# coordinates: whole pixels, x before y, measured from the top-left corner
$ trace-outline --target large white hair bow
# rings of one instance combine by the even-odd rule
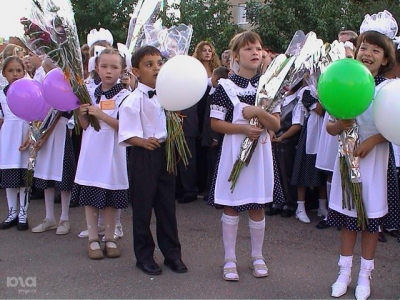
[[[395,37],[398,31],[398,25],[391,13],[385,10],[376,14],[370,15],[369,14],[365,15],[364,20],[360,27],[360,33],[368,31],[376,31],[381,33],[392,39]]]
[[[88,35],[87,36],[87,43],[90,48],[95,42],[101,41],[105,41],[109,43],[112,47],[114,41],[111,33],[109,30],[102,28],[99,29],[101,30],[92,29]]]

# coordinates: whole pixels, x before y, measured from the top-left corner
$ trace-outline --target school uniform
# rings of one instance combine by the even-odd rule
[[[2,188],[18,188],[26,186],[26,173],[29,156],[29,150],[19,151],[19,147],[23,145],[28,136],[29,127],[29,123],[13,114],[8,105],[6,96],[9,86],[6,86],[0,93],[0,103],[3,114],[3,124],[0,131],[0,183]]]
[[[264,208],[265,204],[273,201],[274,177],[271,143],[267,130],[264,130],[259,138],[259,142],[256,147],[249,165],[243,168],[239,177],[235,188],[232,193],[230,189],[231,184],[228,180],[233,166],[238,157],[241,144],[246,136],[243,134],[225,134],[219,159],[211,187],[208,203],[213,206],[228,206],[238,211]],[[238,75],[234,74],[228,79],[221,79],[214,95],[214,100],[211,106],[210,117],[225,121],[234,124],[249,124],[248,120],[244,119],[242,112],[243,108],[250,105],[254,105],[259,78],[259,74],[249,80]],[[281,110],[278,105],[272,113],[277,113]]]
[[[126,148],[118,144],[118,132],[103,121],[99,120],[101,129],[97,132],[91,125],[83,132],[81,150],[77,168],[71,200],[73,202],[79,200],[79,204],[83,206],[93,206],[100,209],[107,207],[112,207],[118,209],[122,209],[127,207],[128,199],[128,180],[127,169]],[[114,118],[118,117],[119,106],[130,93],[122,84],[118,84],[106,92],[101,91],[101,85],[96,88],[92,97],[92,105],[98,106],[108,115]]]
[[[40,150],[37,154],[34,176],[35,180],[35,187],[40,189],[55,188],[59,191],[71,191],[74,181],[76,169],[76,165],[71,138],[68,131],[68,121],[72,113],[64,112],[55,125],[53,130],[50,134]]]
[[[369,152],[367,156],[359,160],[359,167],[361,175],[362,187],[362,194],[364,206],[368,220],[367,231],[376,233],[385,220],[385,216],[388,212],[389,208],[388,201],[394,201],[398,203],[398,186],[396,196],[396,190],[392,191],[387,187],[396,187],[395,178],[391,178],[388,171],[394,168],[394,155],[392,163],[390,163],[390,143],[387,142],[378,144]],[[357,213],[356,209],[342,208],[342,191],[341,178],[339,166],[339,158],[337,158],[335,164],[332,182],[329,207],[330,209],[327,221],[329,225],[340,227],[345,227],[349,230],[362,230],[357,225]],[[360,142],[364,141],[368,138],[379,133],[373,120],[372,111],[372,102],[370,107],[362,114],[356,118],[359,129],[359,134]],[[394,218],[391,222],[391,228],[400,228],[399,211],[392,211]],[[377,93],[384,84],[386,79],[379,74],[375,79]],[[397,198],[391,200],[390,198]]]
[[[296,206],[297,192],[297,188],[291,184],[291,178],[293,170],[295,154],[300,132],[299,132],[294,135],[285,139],[279,143],[272,143],[272,148],[277,162],[279,178],[282,184],[284,196],[285,197],[282,209],[292,211],[294,211]],[[304,114],[302,110],[302,106],[298,100],[297,93],[285,97],[281,104],[280,123],[280,128],[276,133],[276,137],[280,137],[294,125],[298,124],[303,125],[304,119]]]
[[[317,150],[316,159],[316,168],[324,171],[333,172],[336,159],[338,155],[338,151],[339,147],[338,138],[337,136],[333,136],[328,133],[326,129],[326,126],[329,121],[329,113],[325,112],[320,135],[319,142]]]
[[[154,262],[155,243],[150,228],[150,224],[153,206],[156,217],[156,229],[158,245],[165,258],[169,260],[181,259],[181,246],[178,236],[175,202],[175,176],[167,172],[167,165],[165,143],[167,138],[166,119],[165,112],[159,103],[157,96],[151,93],[153,89],[139,82],[137,87],[121,106],[118,140],[121,145],[126,145],[123,141],[135,137],[146,139],[154,137],[161,143],[161,147],[154,150],[148,150],[135,145],[131,149],[128,168],[130,188],[130,198],[132,205],[134,251],[138,264],[145,264]]]
[[[304,109],[305,115],[304,124],[301,131],[297,147],[291,183],[295,186],[310,187],[318,187],[324,184],[324,180],[320,171],[315,167],[316,157],[323,118],[313,111],[318,103],[318,99],[314,98],[311,94],[309,87],[306,87],[299,91],[299,98]]]

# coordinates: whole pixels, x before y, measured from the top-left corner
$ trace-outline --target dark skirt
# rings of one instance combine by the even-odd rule
[[[319,170],[315,167],[316,159],[316,154],[306,154],[307,132],[307,123],[308,119],[305,119],[300,135],[299,140],[297,147],[293,169],[293,172],[291,180],[291,184],[295,186],[309,187],[310,188],[314,187],[318,187],[324,184],[323,176]]]
[[[71,198],[71,202],[79,201],[80,206],[93,206],[99,209],[103,209],[107,207],[112,207],[116,209],[123,209],[127,208],[128,204],[128,197],[129,199],[128,189],[124,190],[110,190],[97,187],[88,186],[80,185],[75,183],[72,189]]]
[[[71,191],[74,183],[75,174],[76,170],[76,163],[74,154],[72,141],[67,129],[66,132],[65,145],[64,149],[63,164],[62,179],[60,183],[60,181],[40,179],[41,178],[35,178],[34,183],[35,187],[39,189],[43,189],[54,188],[59,191]]]
[[[329,209],[327,220],[327,223],[331,226],[345,228],[348,230],[353,231],[362,231],[362,229],[358,226],[357,225],[357,218],[348,216],[331,209]],[[372,233],[378,232],[379,228],[379,227],[383,222],[383,218],[375,218],[373,219],[368,219],[368,224],[366,228],[366,230]]]
[[[26,178],[27,169],[23,169],[22,168],[18,169],[4,169],[0,170],[0,184],[1,188],[14,188],[27,187]]]

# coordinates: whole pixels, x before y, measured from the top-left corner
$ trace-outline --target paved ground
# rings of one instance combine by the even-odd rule
[[[257,279],[252,276],[250,268],[250,244],[247,215],[242,214],[237,245],[238,266],[240,281],[235,283],[222,280],[222,245],[220,223],[221,212],[207,206],[201,199],[191,203],[177,205],[179,231],[183,252],[183,258],[189,269],[187,274],[177,274],[164,267],[162,255],[156,251],[156,261],[163,267],[163,275],[151,277],[145,274],[135,267],[132,245],[131,214],[130,208],[123,212],[122,219],[125,236],[118,242],[123,254],[119,259],[89,260],[86,254],[87,240],[78,238],[77,234],[85,227],[84,208],[71,208],[70,215],[72,230],[67,236],[57,236],[54,231],[36,234],[29,232],[18,232],[15,227],[8,230],[0,231],[1,240],[0,265],[0,298],[133,298],[204,299],[245,299],[326,299],[330,298],[330,286],[336,278],[338,269],[337,265],[339,233],[335,228],[317,230],[314,226],[319,220],[315,212],[310,212],[311,224],[303,224],[293,218],[287,219],[276,216],[267,218],[267,223],[264,252],[270,272],[269,278]],[[388,236],[388,243],[379,244],[372,284],[372,299],[400,299],[400,245],[395,239]],[[32,200],[29,210],[29,223],[34,226],[41,222],[44,215],[44,200]],[[360,245],[358,240],[353,271],[353,281],[344,299],[353,299],[359,266]],[[0,191],[0,219],[4,220],[7,208],[4,191]],[[56,215],[60,214],[60,204],[56,204]],[[154,220],[152,226],[154,231]]]

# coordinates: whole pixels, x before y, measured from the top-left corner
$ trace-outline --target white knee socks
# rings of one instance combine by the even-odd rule
[[[25,187],[21,187],[19,190],[20,205],[19,216],[18,214],[19,222],[20,223],[26,223],[27,221],[27,211],[29,203],[28,201],[28,197],[25,197],[25,193],[26,189]]]
[[[63,221],[68,221],[69,219],[69,208],[71,196],[71,192],[69,191],[61,191],[61,204],[62,208],[61,213],[60,222]]]
[[[231,216],[224,214],[223,214],[221,219],[222,223],[222,229],[223,239],[225,254],[225,259],[236,259],[236,242],[239,220],[239,216]]]
[[[251,256],[254,257],[261,257],[262,255],[262,249],[264,240],[265,232],[265,217],[263,220],[259,221],[253,221],[253,220],[249,218],[249,223],[251,242],[252,249]]]
[[[6,195],[8,204],[9,214],[6,220],[4,221],[9,222],[11,221],[17,217],[17,199],[18,189],[16,188],[6,188]]]
[[[48,220],[53,220],[55,219],[54,214],[54,207],[55,193],[55,189],[53,188],[48,188],[44,190],[46,215],[45,218]]]

